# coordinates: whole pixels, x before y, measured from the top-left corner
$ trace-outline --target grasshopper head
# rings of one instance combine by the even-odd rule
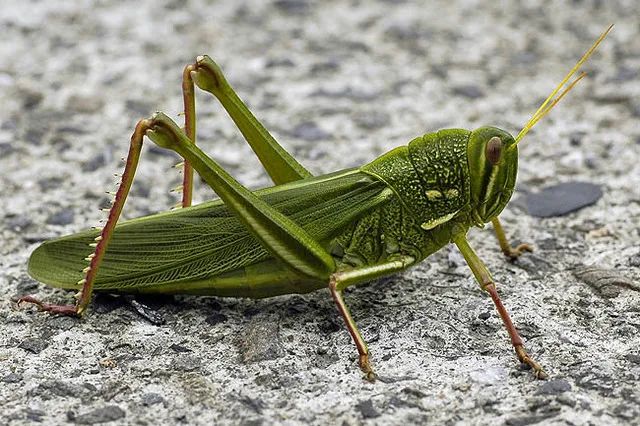
[[[515,185],[518,163],[518,153],[516,143],[513,137],[505,131],[494,127],[482,127],[473,131],[470,136],[467,150],[470,174],[470,191],[472,207],[472,214],[476,223],[483,224],[498,216],[511,198]]]
[[[571,78],[591,55],[611,30],[614,25],[610,25],[593,44],[540,106],[516,137],[515,140],[509,133],[494,127],[482,127],[472,132],[468,144],[468,158],[471,182],[471,193],[472,215],[476,224],[481,225],[498,216],[508,202],[513,192],[516,178],[518,156],[517,145],[530,130],[557,105],[560,101],[587,73],[582,73],[565,87]]]

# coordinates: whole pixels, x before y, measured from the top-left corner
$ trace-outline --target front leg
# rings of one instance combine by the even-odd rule
[[[517,247],[513,248],[509,242],[504,231],[504,230],[498,217],[495,217],[492,221],[493,227],[501,249],[504,255],[510,259],[514,260],[521,256],[525,252],[532,252],[533,248],[531,245],[526,243],[520,244]]]
[[[512,344],[520,361],[533,369],[536,378],[541,379],[549,378],[540,365],[529,356],[524,347],[523,341],[515,327],[497,292],[495,284],[487,268],[469,245],[465,234],[454,238],[454,242],[462,254],[473,273],[481,288],[489,293],[504,324],[511,339]]]

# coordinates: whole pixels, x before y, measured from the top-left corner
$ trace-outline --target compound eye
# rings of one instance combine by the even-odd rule
[[[502,152],[503,145],[501,139],[496,136],[491,138],[488,142],[486,146],[486,150],[485,154],[487,159],[493,166],[497,165],[500,160]]]

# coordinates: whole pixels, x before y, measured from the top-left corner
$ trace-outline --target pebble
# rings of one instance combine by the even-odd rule
[[[141,401],[144,406],[150,406],[164,402],[164,398],[160,395],[156,393],[146,393],[141,397]]]
[[[98,169],[103,167],[106,163],[106,157],[104,153],[100,153],[98,154],[82,164],[81,169],[85,172],[90,172]]]
[[[226,322],[228,318],[227,316],[223,314],[218,312],[214,312],[205,319],[206,324],[214,325]]]
[[[469,99],[476,99],[484,97],[485,95],[482,89],[477,86],[473,85],[462,85],[453,88],[453,93],[456,95],[468,98]]]
[[[363,418],[367,419],[379,417],[380,413],[374,408],[372,400],[366,400],[358,403],[356,406],[362,415]]]
[[[504,368],[495,366],[491,366],[475,370],[470,373],[470,377],[473,381],[477,383],[486,385],[495,384],[502,381],[506,380],[507,376],[507,372]]]
[[[76,416],[71,412],[67,413],[67,419],[76,424],[90,424],[88,425],[110,422],[124,418],[126,414],[121,408],[115,405],[110,405]]]
[[[48,346],[49,344],[48,340],[39,338],[27,338],[21,342],[18,346],[23,349],[34,354],[38,354]]]
[[[309,121],[298,124],[292,131],[292,136],[303,140],[312,142],[324,140],[328,139],[332,136],[320,128],[316,123]]]
[[[547,187],[536,193],[530,193],[526,195],[526,203],[527,211],[530,216],[546,218],[550,217],[563,216],[595,203],[601,198],[603,194],[600,186],[585,182],[567,182]]]
[[[616,270],[601,268],[594,266],[584,266],[578,268],[573,271],[573,275],[578,279],[588,285],[600,295],[605,298],[615,298],[622,292],[624,288],[640,291],[640,286],[636,285],[633,281]]]
[[[2,382],[7,383],[17,383],[21,381],[22,381],[22,376],[18,374],[14,373],[10,373],[8,374],[2,378]]]
[[[242,362],[249,363],[278,359],[284,355],[284,349],[282,345],[277,318],[271,317],[255,316],[243,334],[239,336],[238,341],[240,347]]]
[[[553,395],[562,393],[567,392],[571,390],[571,384],[567,380],[561,379],[556,379],[544,382],[538,389],[537,393],[543,395]]]
[[[378,129],[384,127],[388,125],[390,121],[390,117],[387,113],[373,110],[375,111],[370,111],[358,113],[353,116],[353,120],[356,125],[361,128],[367,130],[371,130]]]
[[[174,370],[186,372],[198,370],[201,366],[202,362],[200,358],[193,355],[181,355],[176,356],[171,363],[171,368]]]
[[[67,225],[73,223],[74,219],[74,211],[67,209],[51,214],[47,219],[45,223],[53,225],[62,225],[60,226]]]

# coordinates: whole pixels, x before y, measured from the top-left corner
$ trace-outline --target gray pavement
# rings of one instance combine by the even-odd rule
[[[636,291],[640,275],[640,16],[636,0],[563,2],[391,1],[360,2],[281,0],[268,2],[162,1],[13,2],[0,0],[0,399],[0,424],[290,424],[507,424],[640,424],[640,292]],[[261,300],[180,297],[146,300],[167,323],[153,326],[120,298],[100,296],[85,319],[50,317],[31,308],[16,309],[12,300],[24,293],[59,302],[72,300],[72,294],[36,283],[25,271],[29,254],[41,241],[97,225],[132,130],[137,120],[159,109],[176,118],[181,108],[180,79],[183,66],[204,52],[216,58],[241,96],[283,144],[316,174],[361,165],[424,132],[450,127],[472,128],[491,123],[516,134],[540,102],[608,23],[617,26],[585,68],[589,75],[521,144],[518,190],[502,218],[512,239],[532,243],[537,250],[513,264],[503,259],[490,229],[471,231],[470,241],[494,274],[506,304],[532,353],[552,377],[542,383],[520,368],[490,299],[481,292],[456,249],[448,246],[412,270],[347,291],[346,300],[372,351],[372,362],[381,379],[375,385],[364,381],[357,367],[356,352],[327,291]],[[269,185],[267,178],[223,110],[205,95],[198,95],[200,145],[250,188]],[[131,218],[166,209],[178,200],[168,190],[177,184],[176,157],[147,145],[125,216]],[[540,219],[526,215],[523,199],[525,193],[567,180],[599,183],[605,195],[594,205],[563,217]],[[196,201],[211,199],[213,192],[198,180]]]

